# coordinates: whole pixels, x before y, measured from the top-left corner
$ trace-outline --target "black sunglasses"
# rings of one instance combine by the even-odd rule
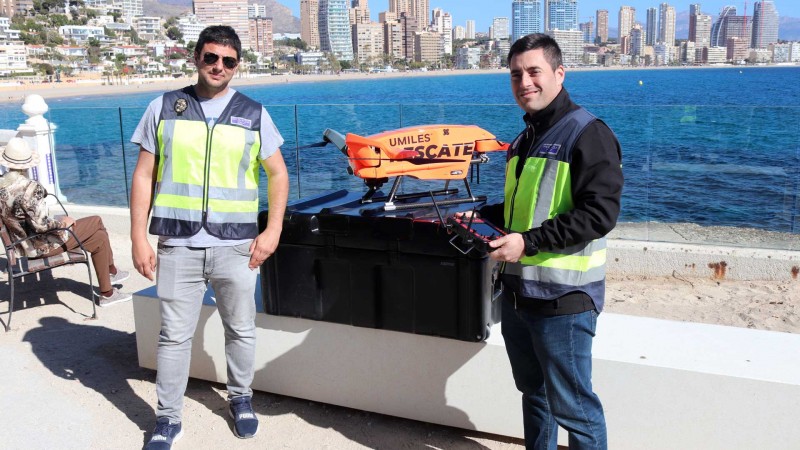
[[[206,52],[203,56],[203,62],[207,65],[212,65],[216,64],[220,57],[219,55],[210,52]],[[238,61],[235,57],[226,56],[222,58],[223,64],[227,69],[231,70],[237,67]]]

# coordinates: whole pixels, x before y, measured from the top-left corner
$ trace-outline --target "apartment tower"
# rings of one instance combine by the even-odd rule
[[[353,52],[349,14],[349,10],[347,0],[319,0],[319,14],[318,18],[320,42],[320,49],[324,52],[328,52],[333,53],[336,58],[343,61],[352,61],[354,57]]]
[[[193,0],[194,13],[199,22],[209,25],[227,25],[232,27],[239,37],[241,42],[246,46],[250,41],[249,25],[248,20],[248,7],[247,0]]]
[[[621,6],[619,11],[618,18],[618,42],[621,43],[622,42],[622,38],[628,36],[635,23],[635,8],[630,6]]]
[[[319,0],[300,0],[300,11],[301,39],[310,47],[316,49],[320,49],[319,25],[318,21],[319,5]]]
[[[645,44],[648,46],[653,46],[657,42],[658,24],[658,16],[656,8],[647,8],[646,13]]]
[[[435,8],[432,12],[431,25],[432,31],[439,33],[441,36],[443,53],[449,55],[453,53],[453,34],[452,17],[449,13],[444,11],[439,8]]]
[[[599,44],[608,42],[608,10],[602,9],[596,11],[596,35],[597,43]]]
[[[666,3],[661,3],[659,9],[659,41],[664,43],[668,46],[675,46],[676,22],[676,15],[674,7]]]
[[[475,20],[467,20],[466,23],[466,39],[475,39]]]
[[[546,26],[546,31],[555,30],[578,30],[578,0],[545,0],[548,5],[547,9]]]
[[[779,15],[772,0],[756,1],[754,5],[753,18],[751,47],[758,49],[765,49],[771,44],[778,42],[778,31]]]
[[[512,3],[512,42],[513,42],[526,35],[533,33],[539,33],[543,31],[543,10],[541,0],[514,0]]]

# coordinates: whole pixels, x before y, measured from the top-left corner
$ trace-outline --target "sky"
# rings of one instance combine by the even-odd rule
[[[453,18],[453,26],[465,26],[467,19],[476,20],[476,32],[488,32],[493,17],[511,17],[511,0],[430,0],[430,9],[439,8],[450,13]],[[644,24],[646,17],[646,9],[653,7],[657,8],[664,0],[578,0],[579,22],[587,22],[589,17],[594,17],[597,9],[605,9],[609,11],[609,25],[612,29],[617,27],[617,14],[621,5],[632,6],[636,8],[637,19]],[[735,1],[725,0],[682,0],[678,2],[671,0],[665,2],[675,7],[677,13],[688,12],[690,4],[699,3],[703,12],[710,15],[715,19],[724,5],[733,5],[737,7],[737,13],[741,16],[744,9],[745,2],[740,0]],[[800,17],[800,0],[773,0],[780,17]],[[369,0],[368,4],[373,21],[377,21],[379,12],[388,10],[388,0]],[[278,0],[278,2],[285,5],[291,9],[296,17],[299,17],[299,8],[300,0]],[[747,4],[747,12],[748,16],[752,15],[754,0],[749,0]]]

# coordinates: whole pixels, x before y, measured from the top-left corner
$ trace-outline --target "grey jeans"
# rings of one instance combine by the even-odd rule
[[[251,385],[254,374],[255,342],[255,309],[254,295],[258,271],[248,269],[250,243],[235,246],[203,248],[158,246],[157,294],[160,299],[161,313],[161,330],[158,342],[156,388],[158,400],[157,417],[166,417],[173,421],[180,421],[184,396],[188,381],[193,336],[199,319],[203,298],[209,282],[214,290],[216,303],[224,327],[228,385],[228,398],[252,395]]]

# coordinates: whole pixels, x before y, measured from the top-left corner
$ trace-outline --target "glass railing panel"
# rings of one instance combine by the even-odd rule
[[[748,246],[800,250],[800,138],[793,124],[800,123],[800,108],[757,106],[645,106],[587,105],[587,109],[605,121],[616,132],[623,150],[623,169],[626,179],[619,225],[611,237],[641,240]],[[339,189],[367,192],[362,180],[348,173],[348,158],[330,145],[323,147],[305,147],[321,141],[324,129],[367,136],[396,128],[436,123],[475,124],[496,135],[501,141],[511,141],[524,126],[517,105],[478,105],[368,104],[362,105],[267,105],[268,110],[285,141],[281,149],[291,177],[290,201]],[[141,108],[52,108],[45,117],[56,125],[55,139],[58,174],[62,193],[73,203],[127,207],[132,174],[139,151],[129,140],[145,109]],[[504,154],[492,153],[489,162],[469,174],[474,195],[487,195],[492,202],[501,200],[504,180]],[[443,182],[424,182],[409,179],[402,184],[400,194],[443,188]],[[15,129],[26,118],[17,107],[2,109],[8,118],[6,129]],[[267,207],[266,177],[262,176],[261,191],[262,207]],[[463,189],[463,183],[455,182],[450,187]],[[381,188],[386,193],[391,185]]]
[[[69,202],[88,205],[117,206],[127,207],[129,179],[128,168],[129,160],[123,157],[123,146],[120,109],[115,107],[109,108],[52,108],[47,115],[48,120],[56,127],[54,138],[58,177],[61,192]]]

